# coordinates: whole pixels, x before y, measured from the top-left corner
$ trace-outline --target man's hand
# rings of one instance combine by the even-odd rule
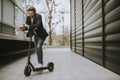
[[[23,25],[23,27],[28,27],[29,25],[28,26],[25,22]]]
[[[27,28],[26,27],[30,26],[24,23],[22,27],[19,28],[23,31]]]
[[[23,31],[25,30],[25,27],[23,25],[22,27],[18,27]]]

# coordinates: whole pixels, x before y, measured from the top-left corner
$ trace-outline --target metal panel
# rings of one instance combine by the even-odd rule
[[[96,7],[92,7],[97,3],[98,0],[83,0],[87,3],[85,4],[84,5],[84,13],[85,17],[86,15],[90,10],[90,9],[94,9]]]
[[[2,11],[2,3],[1,5],[2,1],[3,0],[0,0],[0,19],[1,21]]]
[[[2,26],[0,22],[0,34],[2,31]]]
[[[85,10],[87,8],[89,3],[93,1],[90,0],[83,0],[83,3],[84,5],[85,3],[84,8]],[[82,1],[82,0],[81,0],[81,1]]]
[[[2,25],[2,32],[3,34],[14,35],[15,37],[15,31],[14,27],[3,24]]]
[[[2,14],[2,0],[0,0],[0,20],[1,22]],[[0,21],[0,34],[2,30],[2,26]]]
[[[105,66],[113,71],[115,71],[115,72],[120,74],[120,0],[109,0],[105,6],[105,25],[106,25],[105,29],[106,39],[105,38],[106,42],[106,57]]]
[[[71,6],[72,10],[71,8],[72,13],[71,11],[72,15],[72,20],[71,18],[72,26],[71,25],[72,28],[72,33],[71,31],[72,35],[72,40],[71,38],[72,46],[72,50],[75,51],[75,1],[74,0],[70,0],[72,1],[72,8]]]
[[[102,23],[101,24],[102,20],[102,16],[101,12],[102,14],[101,0],[91,0],[93,1],[89,2],[88,6],[85,10],[85,6],[84,9],[84,56],[102,65],[102,25],[101,27]],[[86,6],[86,4],[83,5]],[[88,3],[87,1],[86,3]]]
[[[77,16],[76,21],[76,52],[82,55],[83,51],[82,53],[82,0],[76,0],[76,18]],[[79,17],[78,18],[78,16],[79,16]]]
[[[72,51],[72,16],[71,18],[72,14],[72,8],[71,3],[72,5],[72,0],[70,0],[70,48]]]
[[[9,0],[3,0],[3,21],[11,25],[14,25],[14,7],[15,7],[13,3]],[[7,6],[6,7],[6,5],[7,5]]]

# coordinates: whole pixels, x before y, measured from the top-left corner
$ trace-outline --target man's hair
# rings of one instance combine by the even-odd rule
[[[34,8],[33,6],[31,7],[26,11],[33,11],[35,14],[36,12],[35,6]]]

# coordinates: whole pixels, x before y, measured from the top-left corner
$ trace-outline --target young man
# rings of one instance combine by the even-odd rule
[[[29,37],[30,36],[30,32],[34,33],[34,39],[35,47],[37,51],[38,64],[39,63],[43,65],[43,55],[42,46],[45,40],[48,35],[48,34],[44,28],[43,25],[42,20],[42,16],[40,14],[36,13],[36,9],[33,7],[31,7],[27,10],[28,14],[28,15],[26,19],[26,23],[22,25],[24,26],[20,28],[23,30],[28,30],[28,32],[27,36]]]

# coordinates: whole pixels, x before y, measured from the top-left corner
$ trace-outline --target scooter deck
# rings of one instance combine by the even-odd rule
[[[33,63],[29,62],[29,65],[32,67],[33,71],[38,71],[48,69],[48,66],[46,67],[35,68],[32,64]]]
[[[36,68],[32,71],[38,71],[48,69],[48,67],[42,67],[38,68]]]

